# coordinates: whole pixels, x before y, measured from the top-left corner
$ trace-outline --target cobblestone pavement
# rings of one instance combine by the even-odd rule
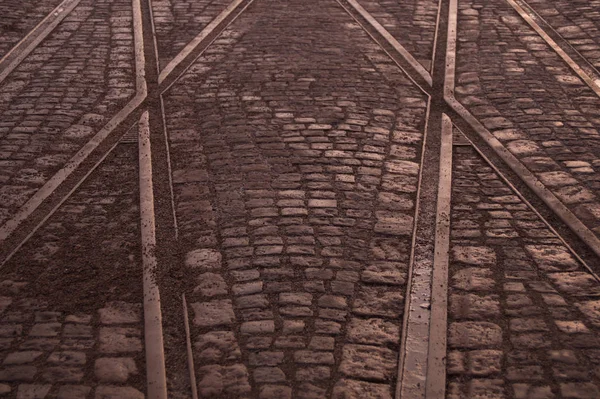
[[[515,193],[471,147],[455,147],[452,213],[451,263],[449,276],[448,385],[448,398],[476,397],[495,398],[595,398],[600,396],[599,382],[600,350],[598,313],[600,285],[538,216]]]
[[[550,1],[530,0],[527,3],[541,16],[577,50],[597,68],[600,68],[600,2],[594,0],[578,1],[572,1],[554,0]]]
[[[133,40],[131,2],[126,0],[83,0],[58,26],[0,85],[0,224],[4,223],[21,206],[115,113],[134,95]]]
[[[598,132],[600,125],[600,98],[579,79],[560,58],[518,15],[504,0],[481,1],[464,0],[459,3],[459,16],[457,78],[456,97],[471,110],[499,140],[537,176],[539,180],[592,229],[600,235],[600,205],[598,198],[600,187],[600,136]]]
[[[431,70],[434,45],[434,39],[436,31],[439,1],[434,0],[362,0],[358,2],[411,53],[427,70]]]
[[[390,398],[397,366],[399,335],[413,223],[414,204],[427,99],[333,0],[286,1],[262,1],[252,6],[165,96],[167,123],[172,144],[177,216],[188,250],[182,259],[196,280],[188,293],[194,314],[192,334],[195,349],[199,392],[202,397],[251,394],[261,398],[291,398],[354,397],[362,392]],[[338,66],[344,64],[349,71],[340,76]],[[309,25],[301,37],[296,32]]]
[[[44,0],[40,1],[36,0],[7,0],[0,2],[0,14],[2,18],[0,22],[0,59],[17,43],[28,33],[62,1],[58,0]]]
[[[0,283],[0,360],[0,393],[19,398],[119,398],[136,399],[144,397],[145,386],[142,340],[141,285],[130,286],[127,281],[131,279],[141,281],[137,186],[137,149],[135,145],[120,145],[107,160],[42,227],[34,236],[3,268],[3,277]]]
[[[27,399],[184,399],[197,390],[200,398],[396,399],[403,379],[441,378],[448,399],[591,399],[600,397],[600,281],[596,276],[600,262],[532,192],[517,193],[519,174],[491,157],[496,169],[456,129],[451,169],[445,139],[448,126],[468,126],[442,91],[446,45],[450,0],[357,0],[424,67],[432,72],[433,85],[420,89],[410,76],[416,71],[365,18],[348,15],[345,0],[246,0],[186,57],[177,57],[233,0],[153,0],[140,2],[143,19],[134,43],[133,15],[139,3],[128,0],[82,0],[0,84],[0,228],[116,114],[127,114],[91,156],[2,244],[0,286],[0,397]],[[505,0],[459,0],[455,96],[483,125],[591,230],[600,235],[600,99]],[[592,64],[599,67],[598,1],[530,0],[526,2]],[[57,0],[9,2],[0,5],[0,57],[57,5]],[[433,308],[448,317],[438,346],[435,320],[420,324]],[[139,67],[145,57],[148,90],[136,93],[135,54]],[[155,297],[148,288],[155,283],[160,291],[163,319],[148,316]],[[161,68],[176,58],[178,64],[158,82],[153,63],[156,53]],[[438,194],[438,210],[450,203],[451,215],[436,214],[428,193]],[[445,199],[444,182],[446,170],[452,170],[452,197]],[[427,220],[436,220],[436,237],[421,237]],[[442,356],[440,373],[429,370],[436,349]],[[190,349],[182,308],[182,293],[188,305]],[[444,222],[450,224],[449,253],[442,246]],[[166,378],[167,397],[155,386]],[[438,292],[438,282],[443,294],[430,301],[427,292]],[[408,349],[416,338],[429,344]],[[447,277],[438,270],[447,261]],[[137,93],[135,106],[124,107]],[[464,133],[476,139],[476,128]],[[126,139],[110,147],[121,134]]]
[[[233,1],[231,0],[151,0],[157,39],[160,67],[162,68],[172,59],[197,35],[222,11]]]

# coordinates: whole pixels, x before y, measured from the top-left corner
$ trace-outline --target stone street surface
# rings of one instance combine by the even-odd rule
[[[600,399],[600,1],[584,0],[0,0],[0,397],[24,399],[178,399],[189,398],[326,399]]]

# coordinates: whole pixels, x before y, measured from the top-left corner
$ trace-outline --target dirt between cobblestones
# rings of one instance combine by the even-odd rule
[[[471,147],[455,147],[452,207],[451,262],[449,271],[448,346],[447,370],[448,376],[447,398],[480,397],[495,399],[562,398],[595,398],[599,396],[600,343],[598,327],[600,285],[537,215],[528,208]]]
[[[593,65],[598,69],[600,65],[600,1],[596,0],[553,0],[549,1],[537,0],[527,0],[527,3],[543,18],[582,55]]]
[[[157,41],[158,52],[161,70],[170,61],[223,10],[233,1],[230,0],[153,0],[151,2]]]
[[[3,0],[0,4],[0,15],[2,15],[0,22],[0,59],[6,54],[22,39],[62,1],[60,0]]]
[[[182,251],[169,260],[169,272],[160,276],[161,291],[185,292],[188,301],[198,389],[202,397],[319,398],[372,393],[388,399],[394,388],[406,276],[427,99],[334,0],[289,1],[257,1],[221,35],[165,95],[166,122],[170,139],[176,210]],[[181,326],[168,325],[167,349],[170,396],[187,397],[182,350]],[[182,302],[172,294],[163,307],[168,319],[178,321]]]
[[[360,4],[387,30],[392,34],[425,69],[431,71],[437,20],[439,0],[359,0]]]
[[[141,276],[139,230],[139,212],[137,182],[137,149],[131,145],[120,145],[114,152],[62,206],[42,226],[2,269],[5,274],[15,274],[18,278],[32,283],[25,290],[32,294],[41,294],[56,306],[72,308],[74,303],[81,312],[96,308],[98,304],[114,299],[116,293],[125,300],[141,296]],[[66,301],[65,294],[70,300]]]
[[[600,101],[593,91],[580,80],[568,66],[520,16],[508,3],[498,0],[484,2],[473,0],[459,3],[458,20],[457,77],[456,96],[510,152],[518,158],[539,180],[549,190],[593,231],[600,234],[600,204],[598,195],[600,188],[600,149],[598,112]]]
[[[104,398],[143,399],[145,390],[145,359],[143,349],[142,276],[140,254],[137,146],[120,144],[105,161],[43,225],[4,267],[0,289],[0,392],[9,392],[19,398],[40,397],[71,399],[91,397]]]
[[[0,224],[5,223],[96,133],[135,93],[134,51],[131,0],[83,0],[60,23],[0,84],[0,207]]]

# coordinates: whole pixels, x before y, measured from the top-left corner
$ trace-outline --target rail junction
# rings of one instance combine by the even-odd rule
[[[0,396],[22,399],[163,399],[167,398],[352,399],[595,399],[600,393],[600,0],[4,0],[0,1],[0,307]]]

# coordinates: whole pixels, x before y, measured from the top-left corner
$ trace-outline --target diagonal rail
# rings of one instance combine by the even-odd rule
[[[193,48],[184,49],[185,56],[177,57],[177,63],[172,65],[169,73],[164,75],[160,85],[153,91],[148,91],[145,75],[145,63],[142,21],[140,0],[133,0],[136,74],[136,96],[127,104],[102,128],[57,172],[7,221],[0,228],[0,244],[6,241],[70,176],[82,166],[96,149],[101,146],[114,131],[128,121],[132,122],[139,118],[140,110],[147,102],[155,100],[179,78],[178,71],[187,69],[194,61],[228,25],[229,26],[254,0],[235,0],[236,7],[229,7],[218,16],[220,23],[207,26],[198,36],[202,40],[196,40]]]
[[[0,59],[0,83],[5,80],[8,75],[37,47],[80,2],[82,0],[65,0],[60,4],[51,12],[34,28],[10,50],[7,54]]]

